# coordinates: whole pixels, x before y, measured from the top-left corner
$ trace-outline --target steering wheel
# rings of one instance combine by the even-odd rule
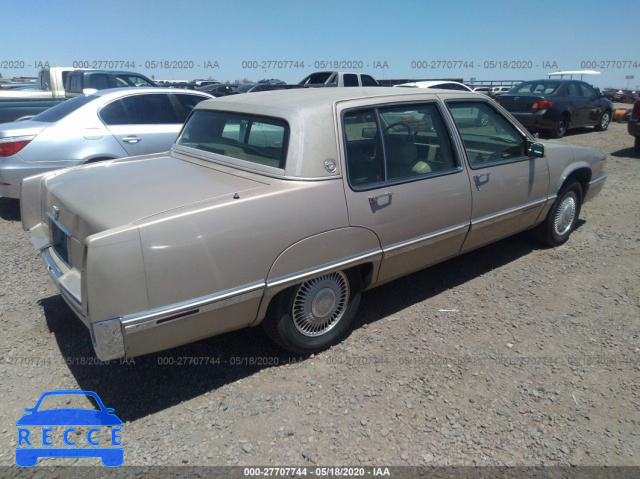
[[[408,136],[412,139],[414,134],[409,124],[405,122],[399,122],[391,124],[383,129],[383,135],[386,135],[387,131],[399,125],[407,128],[408,132]]]

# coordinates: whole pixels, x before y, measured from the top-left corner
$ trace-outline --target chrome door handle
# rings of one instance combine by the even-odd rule
[[[477,189],[480,190],[482,186],[483,186],[489,182],[490,176],[490,172],[489,172],[473,176],[474,181]]]
[[[385,192],[385,193],[375,196],[370,196],[368,197],[369,203],[373,205],[377,205],[379,199],[385,197],[389,197],[391,200],[392,192]]]
[[[129,136],[122,138],[122,141],[133,144],[140,142],[141,140],[139,137],[135,136]]]

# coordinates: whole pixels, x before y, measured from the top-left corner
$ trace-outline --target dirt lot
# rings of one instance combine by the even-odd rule
[[[93,390],[125,423],[122,429],[126,465],[327,465],[468,465],[587,465],[640,466],[640,263],[637,256],[640,245],[640,162],[624,124],[613,124],[602,134],[589,129],[570,132],[562,142],[594,147],[607,152],[609,177],[602,193],[583,208],[579,227],[564,246],[554,249],[542,248],[522,234],[365,293],[355,329],[343,343],[315,357],[299,357],[284,353],[267,340],[259,329],[240,331],[124,363],[97,364],[87,331],[56,292],[20,223],[19,204],[0,198],[0,466],[12,466],[17,442],[16,420],[47,390]],[[100,464],[97,459],[49,460],[39,464]]]

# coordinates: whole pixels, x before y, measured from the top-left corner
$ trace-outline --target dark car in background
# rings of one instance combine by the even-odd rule
[[[634,103],[638,98],[638,93],[635,91],[622,89],[614,92],[613,96],[612,101],[616,102],[625,103]]]
[[[544,130],[553,138],[559,138],[564,136],[568,129],[580,127],[594,126],[597,131],[603,131],[608,128],[614,108],[612,102],[601,93],[585,82],[576,80],[546,79],[523,82],[508,93],[501,94],[497,101],[529,130],[533,131]]]
[[[199,91],[205,92],[215,97],[219,97],[228,95],[233,93],[238,87],[238,85],[232,84],[209,84],[199,88]]]
[[[257,84],[244,84],[239,86],[233,93],[234,94],[249,93],[265,91],[279,90],[283,90],[286,88],[282,85],[278,85],[266,83],[259,83]]]

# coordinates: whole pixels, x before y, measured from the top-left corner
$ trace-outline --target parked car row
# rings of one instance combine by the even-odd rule
[[[535,237],[547,245],[563,245],[576,226],[582,205],[600,192],[606,179],[604,154],[593,149],[537,140],[502,107],[486,96],[463,91],[380,87],[376,88],[304,88],[202,101],[204,93],[168,89],[149,91],[108,91],[71,100],[62,106],[76,111],[65,129],[61,106],[31,122],[0,150],[20,156],[36,145],[41,135],[59,138],[75,124],[90,141],[105,141],[118,151],[145,145],[145,134],[170,130],[193,109],[170,151],[109,161],[31,176],[22,181],[21,200],[22,221],[62,297],[87,328],[99,359],[108,360],[151,353],[248,326],[262,326],[268,336],[287,350],[303,354],[318,352],[339,341],[351,328],[363,291],[521,231],[530,230]],[[133,132],[134,119],[151,111],[153,124]]]

